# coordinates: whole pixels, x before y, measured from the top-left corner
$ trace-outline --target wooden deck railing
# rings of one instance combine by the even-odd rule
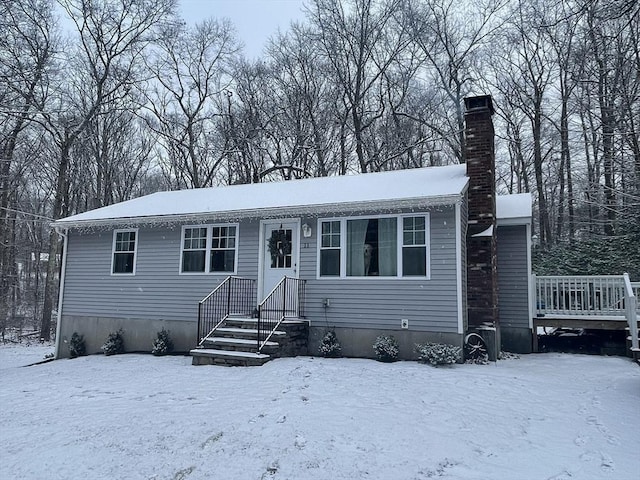
[[[637,299],[640,292],[640,282],[631,282],[627,273],[623,275],[597,276],[534,276],[532,283],[533,293],[533,310],[532,315],[538,324],[549,318],[561,321],[584,319],[585,321],[596,320],[603,322],[614,321],[626,321],[631,339],[631,349],[640,352],[638,344],[638,306]]]
[[[625,312],[624,300],[625,294],[624,275],[612,275],[610,276],[535,276],[535,316],[561,315],[624,316]]]

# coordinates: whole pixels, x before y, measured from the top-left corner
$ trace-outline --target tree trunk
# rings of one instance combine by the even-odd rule
[[[56,231],[52,230],[50,234],[49,255],[45,288],[45,292],[41,326],[41,339],[48,342],[51,338],[51,312],[53,308],[57,290],[58,283],[57,268],[57,258],[60,252],[60,244]],[[69,167],[71,142],[67,142],[62,145],[56,185],[56,189],[53,210],[53,218],[57,219],[62,217],[64,212],[64,200],[67,196],[68,185],[67,176]]]
[[[536,101],[535,110],[533,115],[532,130],[534,142],[534,171],[536,183],[536,187],[538,196],[539,218],[539,228],[541,245],[546,246],[550,245],[551,238],[551,234],[548,209],[542,169],[543,158],[542,157],[542,148],[541,144],[542,128],[541,123],[542,119],[541,102],[541,96],[538,96],[538,100]]]

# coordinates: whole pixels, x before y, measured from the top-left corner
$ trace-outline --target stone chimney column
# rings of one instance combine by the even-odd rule
[[[494,130],[492,118],[494,112],[491,96],[465,97],[465,148],[464,155],[469,179],[468,202],[467,255],[467,293],[469,329],[480,333],[487,343],[490,359],[494,360],[500,350],[499,331],[496,242],[496,212]]]

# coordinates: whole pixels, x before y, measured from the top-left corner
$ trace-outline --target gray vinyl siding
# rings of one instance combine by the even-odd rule
[[[401,319],[409,319],[409,330],[433,332],[456,333],[458,328],[456,284],[455,211],[453,205],[430,210],[430,257],[431,279],[398,278],[394,279],[317,278],[317,228],[314,228],[313,237],[302,240],[300,277],[307,280],[306,313],[313,326],[326,325],[330,327],[349,328],[400,329]],[[311,225],[317,226],[317,218],[302,219]],[[330,306],[325,309],[322,305],[325,298],[329,298]]]
[[[64,315],[87,316],[109,318],[120,318],[161,319],[179,321],[197,321],[197,303],[219,284],[227,275],[199,274],[179,274],[180,257],[181,225],[170,228],[138,228],[136,275],[110,275],[113,232],[109,230],[85,233],[71,231],[69,236],[63,307]],[[257,253],[259,221],[240,223],[237,275],[253,278],[257,277]]]
[[[197,322],[197,303],[224,279],[227,275],[195,274],[179,274],[181,225],[171,227],[139,228],[135,275],[110,275],[113,231],[106,230],[84,233],[71,230],[69,237],[63,309],[65,316],[132,319],[146,319]],[[430,278],[364,279],[347,278],[335,279],[317,279],[317,217],[302,218],[300,223],[312,226],[312,237],[300,237],[299,277],[307,281],[306,315],[314,326],[330,325],[334,327],[379,329],[383,330],[400,329],[401,319],[409,319],[409,330],[427,332],[458,333],[458,312],[456,288],[456,245],[455,210],[452,205],[430,209]],[[258,279],[259,220],[246,220],[239,223],[239,245],[237,276]],[[325,310],[321,303],[327,297],[332,305]]]
[[[527,228],[523,225],[516,226],[499,226],[497,232],[498,285],[499,291],[498,297],[500,322],[503,327],[514,327],[529,328],[528,287]]]

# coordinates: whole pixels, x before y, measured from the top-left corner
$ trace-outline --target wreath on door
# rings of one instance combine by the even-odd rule
[[[282,229],[278,230],[273,230],[268,242],[268,248],[272,258],[283,257],[291,253],[292,243],[291,241],[287,239],[286,231]]]

